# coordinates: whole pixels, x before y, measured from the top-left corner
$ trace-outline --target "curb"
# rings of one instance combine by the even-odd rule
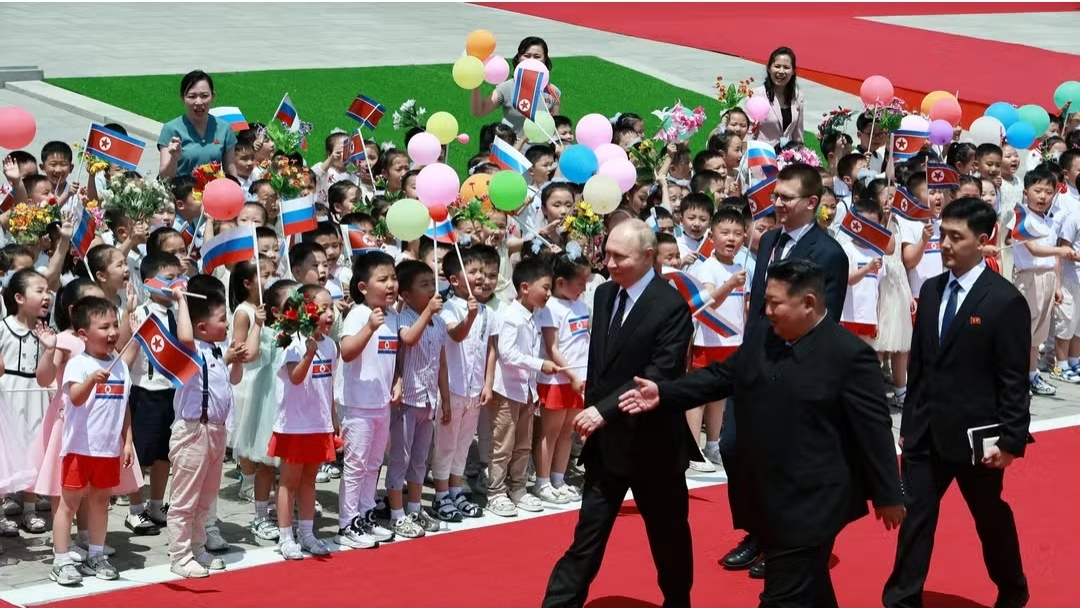
[[[102,124],[112,122],[123,125],[131,135],[145,140],[149,143],[156,142],[160,134],[163,124],[125,110],[38,80],[28,80],[2,83],[7,90],[35,99],[64,111],[81,116]]]

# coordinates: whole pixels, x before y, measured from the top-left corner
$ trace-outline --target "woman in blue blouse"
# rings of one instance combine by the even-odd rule
[[[197,167],[215,161],[220,162],[226,174],[235,175],[233,150],[236,144],[236,138],[229,124],[209,114],[216,96],[211,76],[200,70],[194,70],[182,78],[180,92],[187,112],[163,126],[158,142],[160,157],[159,175],[163,178],[170,178],[179,175],[191,175]]]

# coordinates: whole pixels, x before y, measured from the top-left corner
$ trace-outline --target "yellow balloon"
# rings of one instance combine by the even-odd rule
[[[449,113],[444,111],[440,111],[434,113],[430,116],[426,125],[426,131],[436,136],[440,143],[444,145],[450,144],[458,136],[458,123],[455,117]]]
[[[929,115],[934,103],[940,99],[954,97],[954,94],[941,90],[937,90],[926,95],[923,100],[920,107],[922,114]]]
[[[472,56],[466,56],[457,60],[454,65],[452,72],[454,81],[460,87],[466,90],[472,90],[477,88],[484,80],[484,63],[479,59]]]
[[[534,120],[526,119],[524,123],[524,132],[527,138],[533,142],[547,142],[550,138],[555,136],[555,125],[554,120],[550,113],[546,111],[538,111],[535,116]]]
[[[593,175],[584,185],[582,196],[582,200],[590,205],[595,213],[599,215],[605,215],[615,210],[618,206],[622,198],[622,194],[615,180],[604,175]]]

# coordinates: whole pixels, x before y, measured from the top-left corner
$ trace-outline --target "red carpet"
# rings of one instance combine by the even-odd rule
[[[429,606],[472,608],[501,608],[538,605],[552,566],[569,543],[577,514],[564,514],[385,546],[373,551],[352,551],[321,560],[308,559],[213,575],[210,579],[159,584],[51,604],[63,608],[165,606],[251,608],[353,605],[367,608]],[[1006,494],[1016,513],[1032,595],[1031,608],[1057,608],[1075,605],[1079,596],[1074,573],[1080,562],[1080,523],[1075,516],[1075,505],[1080,503],[1080,465],[1074,455],[1080,440],[1080,427],[1039,433],[1028,458],[1017,462],[1007,476]],[[985,572],[974,527],[955,485],[946,496],[927,591],[926,608],[975,608],[992,604],[996,593]],[[741,608],[756,605],[762,583],[719,569],[715,561],[739,539],[730,527],[724,486],[695,491],[690,504],[695,546],[694,606],[710,608]],[[601,573],[591,590],[589,608],[629,608],[655,606],[661,603],[642,522],[628,502],[613,534]],[[881,587],[890,570],[895,547],[895,533],[886,533],[871,516],[853,524],[838,538],[832,575],[841,606],[880,606]]]
[[[1080,10],[1080,3],[1043,3],[855,3],[851,4],[793,3],[718,4],[646,3],[627,9],[599,3],[483,3],[490,7],[636,37],[712,51],[764,63],[773,49],[785,45],[797,52],[799,72],[810,80],[857,95],[862,81],[872,73],[889,77],[897,89],[897,95],[916,108],[927,92],[940,89],[960,93],[965,125],[982,114],[988,104],[1005,99],[1017,105],[1036,103],[1053,112],[1052,95],[1059,83],[1074,79],[1077,56],[1021,45],[1003,43],[867,21],[859,16],[1055,12]]]

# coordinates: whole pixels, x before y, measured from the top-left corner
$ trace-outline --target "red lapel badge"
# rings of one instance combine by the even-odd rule
[[[972,325],[980,325],[981,323],[981,318],[976,316],[971,316],[969,320],[969,324]]]

